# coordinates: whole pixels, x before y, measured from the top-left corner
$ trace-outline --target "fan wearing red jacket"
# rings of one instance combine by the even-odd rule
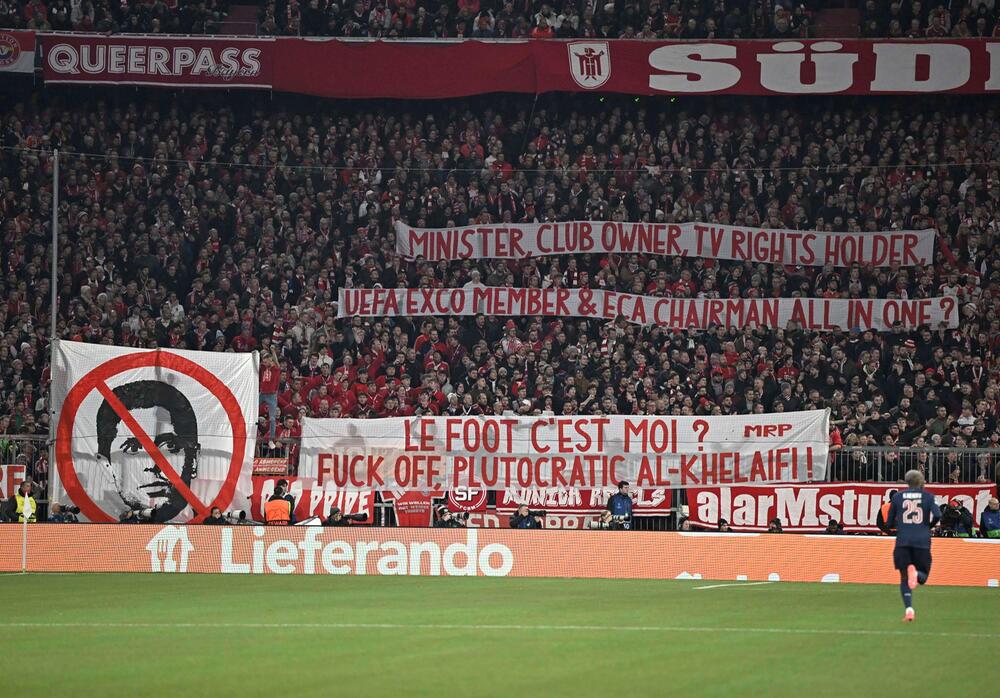
[[[283,424],[277,431],[276,437],[282,449],[287,452],[290,466],[293,466],[297,471],[297,465],[300,446],[301,430],[301,426],[297,419],[290,414],[285,414]]]
[[[263,356],[259,382],[260,402],[268,407],[269,435],[267,440],[274,441],[277,423],[278,408],[278,391],[280,383],[281,371],[276,356],[272,353]]]

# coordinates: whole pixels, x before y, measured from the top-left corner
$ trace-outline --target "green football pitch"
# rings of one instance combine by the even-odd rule
[[[916,590],[917,623],[904,625],[896,586],[773,583],[732,585],[706,581],[666,581],[182,575],[2,575],[0,583],[7,610],[0,622],[0,674],[4,695],[141,696],[229,696],[438,695],[461,696],[790,695],[911,695],[956,690],[967,696],[991,695],[999,681],[1000,601],[998,589],[929,587]]]

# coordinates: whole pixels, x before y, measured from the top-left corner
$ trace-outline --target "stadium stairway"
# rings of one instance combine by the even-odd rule
[[[219,34],[228,35],[246,35],[255,36],[257,33],[258,19],[258,7],[254,5],[231,5],[228,15],[221,25]]]
[[[814,35],[818,38],[855,38],[859,36],[859,11],[854,8],[829,8],[820,10],[815,14],[813,23]]]

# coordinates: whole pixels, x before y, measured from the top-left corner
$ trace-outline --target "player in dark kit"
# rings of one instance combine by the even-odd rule
[[[941,512],[932,494],[924,490],[925,479],[919,471],[911,470],[904,475],[908,488],[898,492],[893,496],[887,519],[888,526],[897,530],[893,557],[895,567],[900,573],[900,589],[905,610],[903,622],[911,622],[916,618],[912,602],[912,593],[916,586],[926,582],[931,568],[931,531],[941,518]]]

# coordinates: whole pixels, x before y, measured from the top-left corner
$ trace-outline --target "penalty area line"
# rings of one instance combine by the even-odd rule
[[[25,622],[0,622],[0,628],[53,628],[159,629],[182,628],[211,629],[307,629],[352,630],[436,630],[508,631],[619,632],[668,632],[774,634],[802,635],[869,636],[907,636],[988,639],[1000,638],[1000,633],[989,633],[860,629],[755,627],[671,626],[550,625],[508,624],[340,623],[270,623],[241,622],[237,623],[103,622]]]
[[[741,582],[725,583],[703,586],[694,587],[695,590],[703,590],[730,587],[747,587],[751,586],[768,585],[776,582],[770,581],[759,581],[757,582]]]

